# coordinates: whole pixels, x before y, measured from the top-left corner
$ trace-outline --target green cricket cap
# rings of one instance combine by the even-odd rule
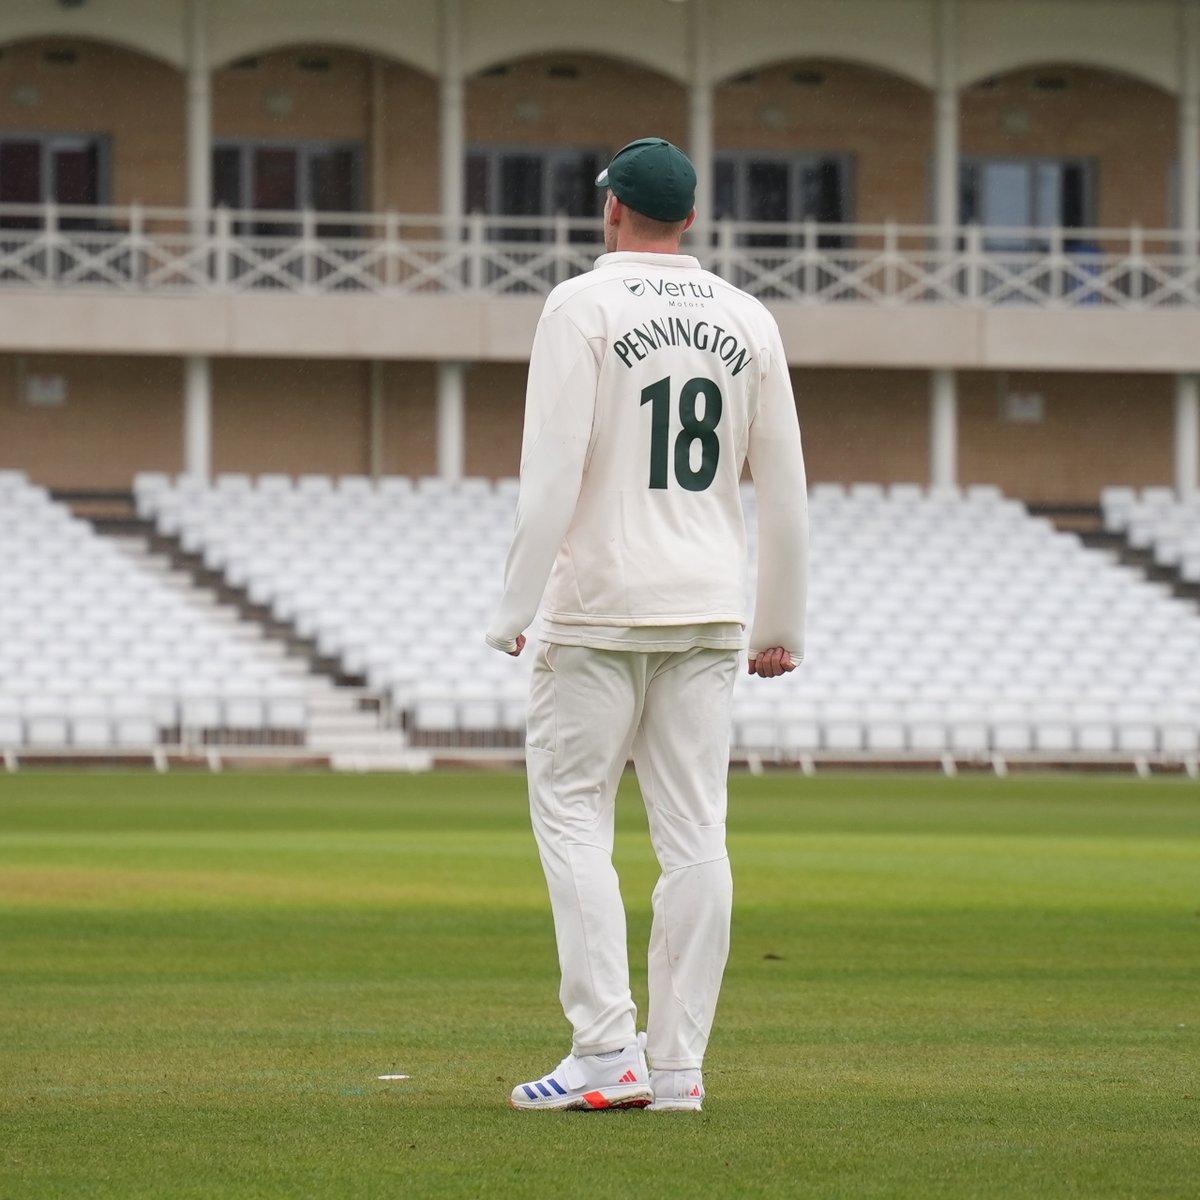
[[[695,205],[696,174],[692,163],[678,147],[661,138],[642,138],[632,142],[617,151],[610,163],[596,178],[596,186],[609,188],[625,204],[635,211],[653,219],[666,222],[680,221],[688,217]]]

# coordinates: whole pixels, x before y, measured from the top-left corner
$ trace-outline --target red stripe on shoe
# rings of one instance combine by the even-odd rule
[[[589,1093],[584,1093],[583,1099],[588,1102],[589,1106],[595,1109],[604,1109],[610,1107],[610,1103],[601,1091],[594,1091]]]

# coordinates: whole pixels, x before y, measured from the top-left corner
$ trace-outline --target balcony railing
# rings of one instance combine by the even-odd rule
[[[590,267],[601,246],[597,220],[473,216],[453,221],[437,216],[347,213],[213,211],[198,215],[184,209],[1,205],[0,210],[0,289],[45,289],[143,294],[252,293],[411,296],[538,296]],[[1200,307],[1200,239],[1174,230],[961,227],[950,232],[933,226],[784,224],[720,221],[694,231],[685,246],[716,273],[767,302],[980,308],[1013,305],[1055,310],[1087,306],[1126,310],[1193,309]]]

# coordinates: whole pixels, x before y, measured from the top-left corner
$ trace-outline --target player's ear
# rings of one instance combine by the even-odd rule
[[[619,224],[621,213],[624,207],[622,203],[610,189],[605,202],[604,220],[609,224],[614,225]]]
[[[696,211],[693,207],[693,209],[686,219],[682,232],[686,232],[691,227],[695,220],[697,215]]]

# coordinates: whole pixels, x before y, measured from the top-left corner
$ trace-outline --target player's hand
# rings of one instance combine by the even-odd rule
[[[509,652],[510,656],[516,657],[520,655],[524,648],[527,642],[527,640],[524,634],[519,634],[516,638],[516,648]]]
[[[789,651],[781,647],[774,647],[761,652],[757,656],[748,659],[748,673],[763,678],[777,677],[793,671],[798,664],[794,661]]]

